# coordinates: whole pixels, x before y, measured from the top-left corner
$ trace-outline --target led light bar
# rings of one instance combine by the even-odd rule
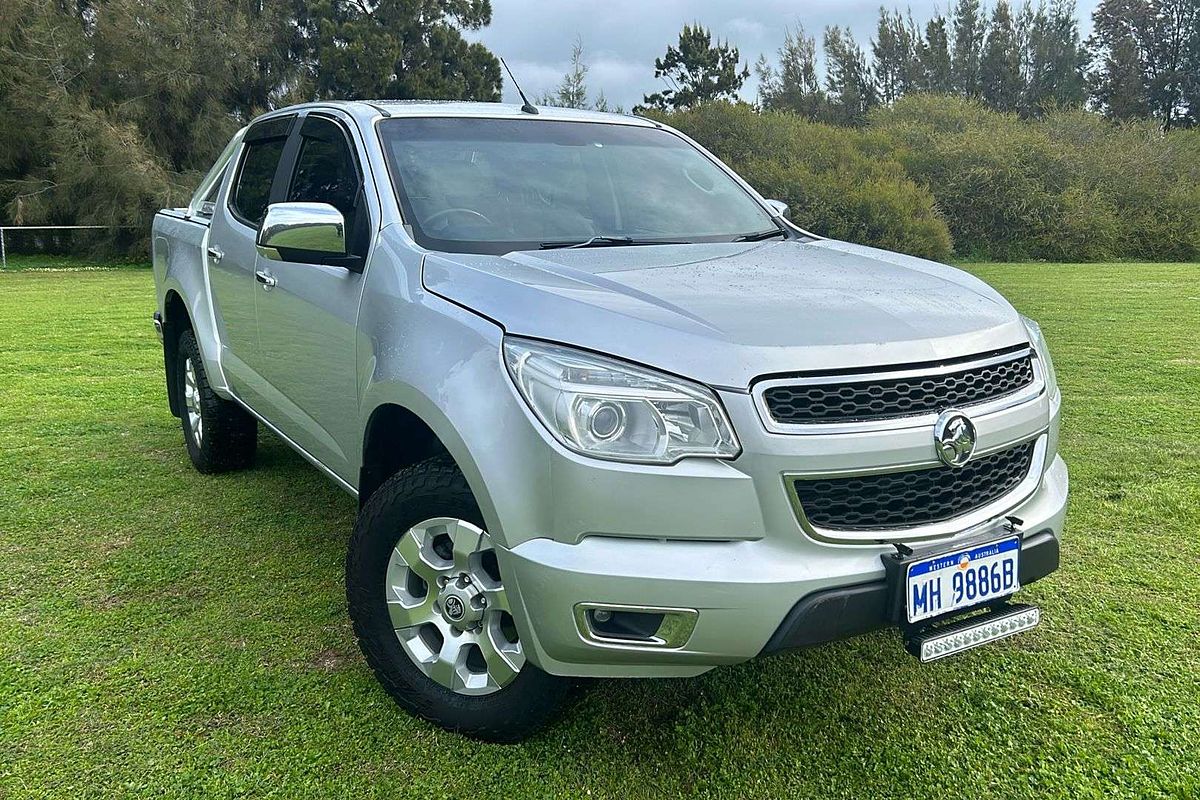
[[[931,628],[914,635],[906,643],[906,648],[922,662],[929,662],[943,658],[1032,629],[1040,623],[1040,611],[1037,607],[1028,605],[1013,605],[985,614],[938,627]]]

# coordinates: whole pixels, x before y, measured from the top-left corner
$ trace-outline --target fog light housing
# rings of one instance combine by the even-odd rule
[[[586,642],[599,647],[673,649],[684,647],[694,630],[699,612],[694,609],[596,603],[579,603],[574,608],[574,618],[579,635]]]

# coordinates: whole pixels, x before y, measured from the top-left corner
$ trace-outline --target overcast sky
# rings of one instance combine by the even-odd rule
[[[492,0],[493,22],[488,28],[467,35],[486,44],[495,54],[504,57],[531,98],[557,86],[568,66],[575,35],[582,36],[589,71],[588,82],[592,95],[603,89],[608,99],[629,109],[645,95],[662,87],[653,77],[653,61],[664,53],[667,45],[677,43],[679,29],[686,23],[698,21],[740,49],[741,60],[751,66],[762,52],[774,60],[786,27],[800,24],[820,41],[820,33],[826,25],[849,25],[861,45],[869,52],[869,42],[875,30],[880,0],[807,0],[592,0]],[[915,0],[908,4],[920,25],[949,3]],[[1086,37],[1096,0],[1078,0],[1082,34]],[[755,82],[753,74],[741,92],[748,101],[755,98]],[[518,100],[506,76],[504,83],[504,100]]]

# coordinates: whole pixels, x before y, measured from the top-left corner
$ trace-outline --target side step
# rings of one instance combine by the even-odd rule
[[[935,625],[920,629],[906,637],[905,646],[908,652],[924,663],[936,660],[949,656],[1032,629],[1040,623],[1040,611],[1038,607],[1026,604],[1014,604],[1001,607],[986,613],[940,625]]]

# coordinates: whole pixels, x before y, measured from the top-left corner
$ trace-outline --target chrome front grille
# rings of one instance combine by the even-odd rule
[[[899,472],[816,479],[799,477],[793,479],[792,490],[805,518],[812,527],[833,531],[893,530],[942,522],[967,514],[999,500],[1015,490],[1026,478],[1032,467],[1036,446],[1033,440],[1013,447],[976,458],[960,468],[938,467]]]
[[[1032,353],[1027,347],[960,362],[862,374],[772,379],[759,386],[760,406],[768,416],[768,427],[785,430],[792,426],[878,422],[936,413],[949,408],[964,408],[1000,400],[1034,386],[1037,380]]]

